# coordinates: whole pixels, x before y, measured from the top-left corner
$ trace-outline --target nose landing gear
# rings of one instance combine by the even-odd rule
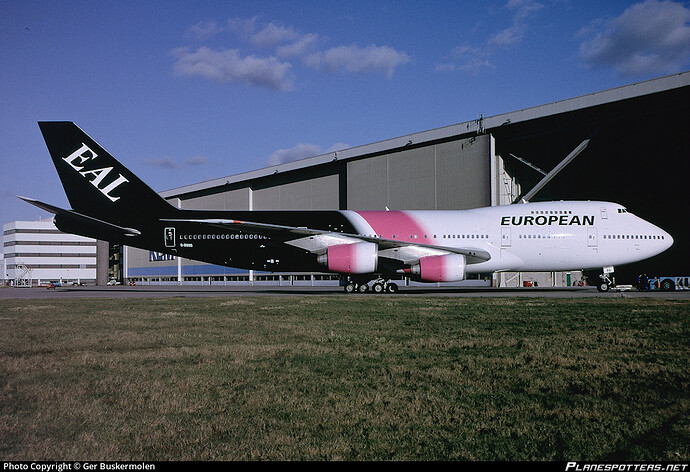
[[[604,267],[604,273],[599,275],[600,279],[601,279],[597,285],[598,292],[607,292],[613,287],[615,287],[615,283],[610,277],[613,273],[613,267]]]

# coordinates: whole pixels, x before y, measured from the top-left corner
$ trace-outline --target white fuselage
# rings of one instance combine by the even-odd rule
[[[614,203],[586,201],[561,201],[518,204],[459,211],[414,211],[394,212],[405,216],[385,219],[383,212],[344,212],[362,235],[449,248],[474,248],[486,251],[492,256],[489,261],[467,265],[467,273],[484,273],[498,271],[552,271],[601,268],[636,262],[661,253],[673,245],[673,238],[662,229],[628,212],[623,206]]]

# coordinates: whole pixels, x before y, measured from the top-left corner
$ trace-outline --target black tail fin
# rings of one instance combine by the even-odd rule
[[[39,126],[72,208],[79,213],[122,226],[135,227],[154,218],[158,219],[174,214],[176,209],[144,183],[72,122],[39,122]]]

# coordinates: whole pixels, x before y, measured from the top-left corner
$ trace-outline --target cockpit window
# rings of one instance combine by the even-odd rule
[[[618,208],[618,212],[619,214],[626,213],[627,213],[627,209],[623,208]]]

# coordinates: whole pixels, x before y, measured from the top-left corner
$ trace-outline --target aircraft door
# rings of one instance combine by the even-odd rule
[[[164,230],[164,236],[165,246],[168,247],[175,247],[175,228],[173,227],[166,227]]]
[[[588,247],[598,247],[597,231],[596,227],[588,227],[587,232],[587,243]]]
[[[510,227],[501,227],[501,247],[511,247],[512,243],[511,238],[511,232]]]

